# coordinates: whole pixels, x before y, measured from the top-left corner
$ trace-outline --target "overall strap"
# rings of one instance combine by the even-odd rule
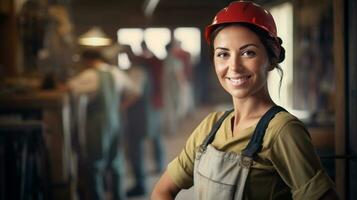
[[[213,126],[210,132],[203,142],[201,146],[201,147],[205,149],[208,145],[209,144],[213,141],[217,131],[220,127],[225,118],[234,110],[233,109],[229,110],[225,111],[225,112]]]
[[[274,106],[268,110],[262,117],[259,121],[255,129],[252,137],[246,148],[242,151],[242,155],[252,158],[260,149],[262,145],[262,143],[266,130],[267,127],[271,119],[278,113],[282,111],[286,111],[285,109],[279,106]]]

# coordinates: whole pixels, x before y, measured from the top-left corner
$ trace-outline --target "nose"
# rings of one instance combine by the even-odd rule
[[[243,65],[242,58],[237,54],[234,55],[230,57],[229,68],[233,71],[238,71],[242,69],[243,69]]]

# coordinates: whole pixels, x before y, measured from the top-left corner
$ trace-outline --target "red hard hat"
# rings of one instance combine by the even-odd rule
[[[271,37],[277,38],[277,32],[276,25],[272,16],[269,12],[260,6],[252,2],[240,1],[236,1],[229,4],[229,5],[218,12],[213,20],[212,24],[206,27],[205,32],[205,38],[209,45],[210,43],[210,36],[212,32],[217,25],[228,23],[235,23],[239,22],[252,24],[268,32]]]

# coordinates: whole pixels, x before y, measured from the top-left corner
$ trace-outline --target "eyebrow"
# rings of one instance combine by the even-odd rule
[[[244,49],[250,46],[253,46],[257,48],[260,46],[252,43],[250,43],[245,45],[244,45],[238,49],[240,50]]]
[[[248,43],[250,44],[243,45],[243,46],[238,49],[241,50],[242,50],[250,46],[253,46],[257,48],[260,46],[252,43]],[[214,49],[217,50],[219,49],[222,50],[230,50],[228,48],[222,47],[218,47],[216,48]]]

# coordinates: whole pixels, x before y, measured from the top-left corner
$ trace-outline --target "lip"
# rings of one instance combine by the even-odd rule
[[[236,87],[242,86],[243,85],[248,82],[248,80],[253,76],[249,75],[244,75],[246,76],[229,77],[226,77],[226,80],[228,80],[230,84]]]

